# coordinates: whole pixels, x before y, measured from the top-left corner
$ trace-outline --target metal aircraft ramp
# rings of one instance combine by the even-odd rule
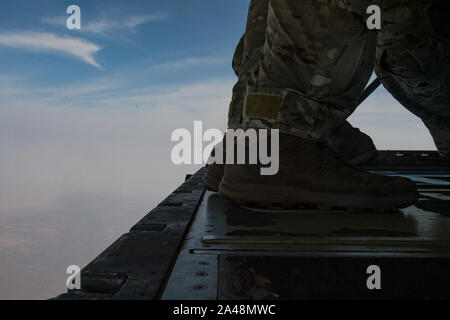
[[[450,160],[439,157],[436,151],[384,151],[378,159],[365,168],[373,171],[409,177],[417,183],[421,197],[415,205],[392,213],[367,213],[336,210],[251,210],[239,206],[210,191],[206,191],[202,181],[205,169],[199,171],[131,229],[82,270],[82,288],[62,295],[56,299],[211,299],[319,299],[450,298]],[[367,280],[371,275],[368,269],[371,265],[379,268],[381,289],[368,289]]]

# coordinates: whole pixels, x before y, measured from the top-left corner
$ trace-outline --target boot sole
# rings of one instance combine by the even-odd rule
[[[262,185],[254,184],[236,183],[224,177],[220,185],[220,194],[244,206],[271,207],[291,207],[289,208],[303,207],[344,208],[350,211],[367,210],[381,212],[396,210],[407,207],[415,203],[418,198],[418,192],[413,192],[394,197],[373,197],[361,195],[352,195],[321,192],[314,191],[299,187]]]

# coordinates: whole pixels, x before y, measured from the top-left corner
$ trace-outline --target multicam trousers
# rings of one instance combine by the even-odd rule
[[[234,88],[229,117],[229,128],[244,127],[275,128],[282,132],[316,140],[323,139],[344,121],[355,110],[358,100],[374,69],[388,91],[404,106],[423,120],[434,136],[439,135],[448,139],[450,128],[449,90],[450,86],[450,25],[447,17],[449,5],[445,0],[251,0],[245,35],[239,43],[232,66],[240,78]],[[369,30],[366,23],[368,17],[367,8],[374,4],[379,5],[382,13],[382,30]]]

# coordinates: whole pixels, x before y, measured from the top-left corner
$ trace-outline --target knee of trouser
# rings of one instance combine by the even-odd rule
[[[424,41],[428,41],[433,34],[433,26],[430,19],[430,4],[432,0],[411,1],[402,0],[400,1],[391,1],[383,7],[382,22],[382,26],[378,38],[378,46],[383,48],[396,47],[411,48]]]

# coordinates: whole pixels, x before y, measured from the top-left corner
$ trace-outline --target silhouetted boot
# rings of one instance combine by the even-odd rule
[[[229,165],[225,166],[224,176],[220,185],[220,194],[241,204],[265,206],[280,206],[315,205],[323,207],[334,207],[363,210],[383,211],[389,209],[406,207],[414,203],[419,197],[415,183],[406,178],[385,176],[362,171],[351,166],[339,158],[327,148],[316,142],[280,133],[279,170],[276,175],[261,175],[261,165],[243,164]]]

